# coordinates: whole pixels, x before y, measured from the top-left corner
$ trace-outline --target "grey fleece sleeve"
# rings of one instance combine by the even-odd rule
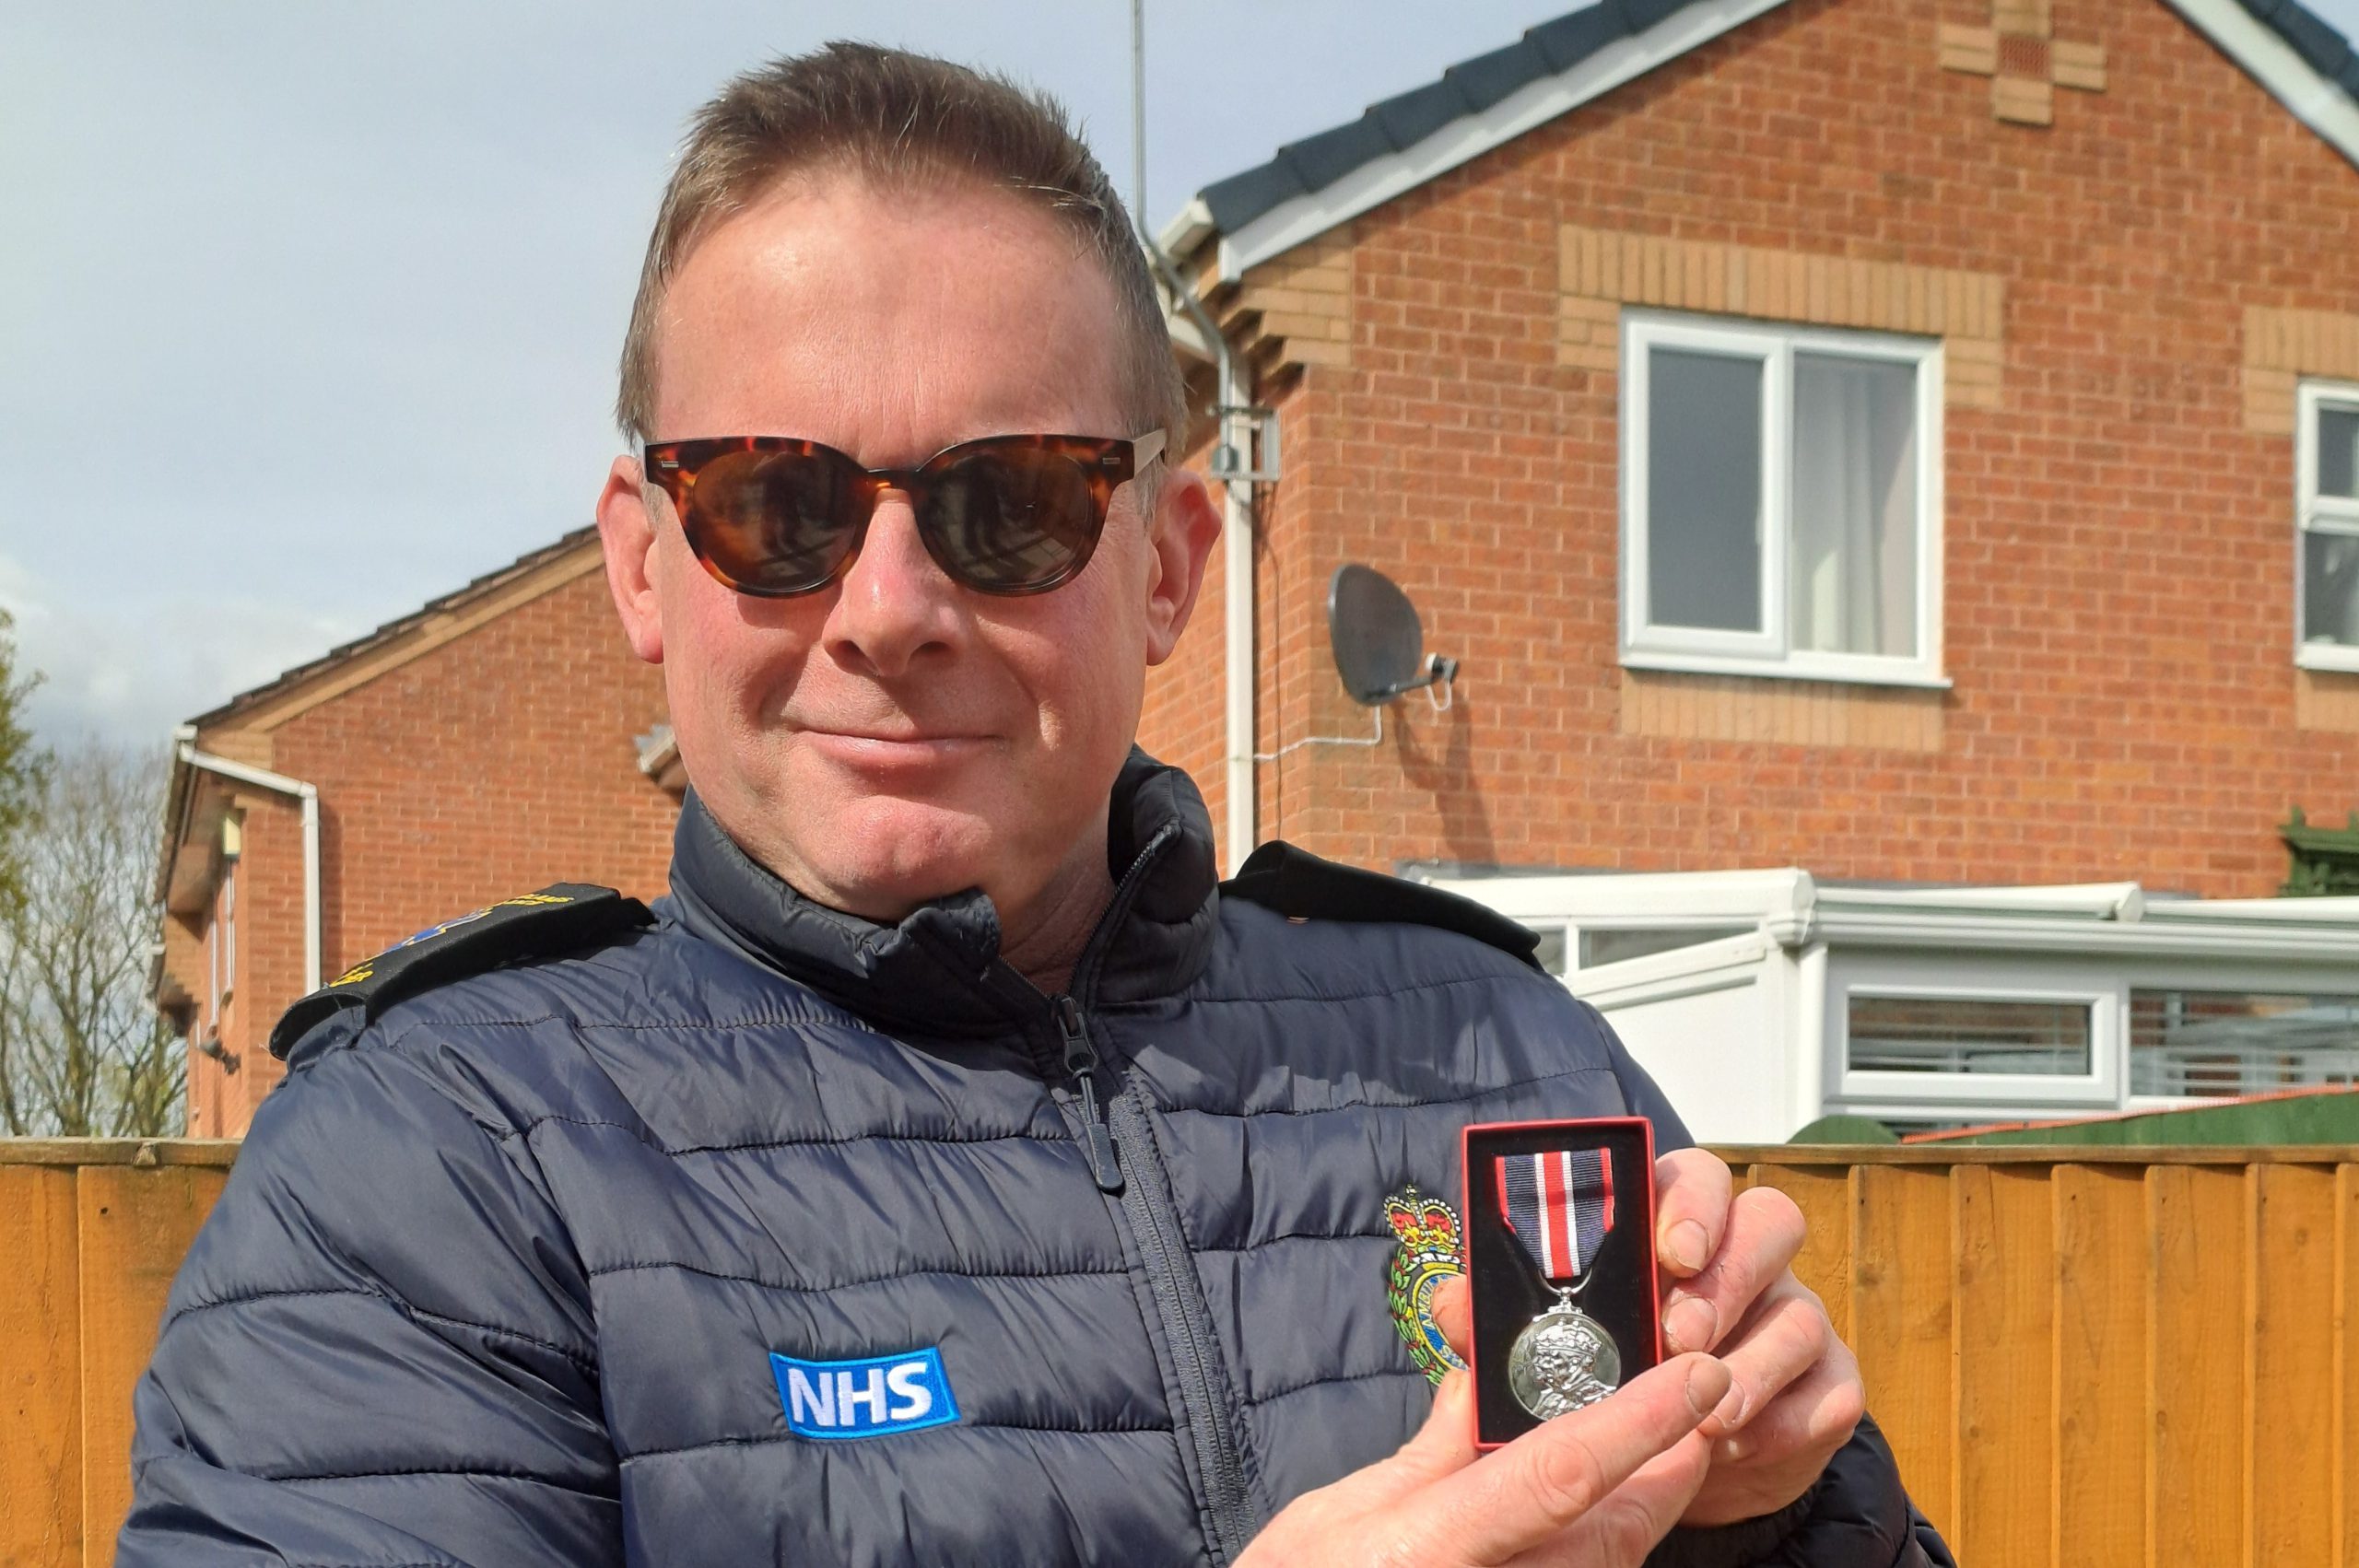
[[[1872,1419],[1863,1419],[1848,1444],[1836,1454],[1815,1487],[1792,1507],[1765,1518],[1710,1529],[1675,1528],[1648,1559],[1648,1568],[1955,1568],[1954,1559],[1937,1533],[1909,1502],[1889,1447]],[[1692,1146],[1694,1141],[1667,1098],[1600,1018],[1597,1024],[1613,1041],[1613,1065],[1628,1107],[1654,1123],[1658,1153]]]
[[[333,1049],[290,1077],[263,1106],[222,1196],[176,1278],[152,1365],[135,1392],[135,1499],[115,1558],[122,1568],[199,1568],[290,1563],[329,1568],[438,1568],[534,1562],[619,1563],[622,1554],[616,1462],[602,1419],[584,1277],[521,1138],[469,1112],[403,1054],[381,1047]]]

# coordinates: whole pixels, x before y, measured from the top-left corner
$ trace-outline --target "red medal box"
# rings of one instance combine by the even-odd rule
[[[1641,1117],[1473,1125],[1462,1132],[1464,1262],[1472,1291],[1473,1329],[1469,1358],[1475,1391],[1476,1447],[1488,1452],[1533,1429],[1543,1418],[1530,1407],[1552,1408],[1548,1387],[1561,1386],[1576,1402],[1599,1396],[1599,1375],[1618,1360],[1618,1374],[1602,1379],[1616,1387],[1662,1361],[1660,1290],[1654,1254],[1654,1153],[1651,1123]],[[1601,1330],[1608,1342],[1590,1366],[1548,1363],[1528,1333],[1543,1316],[1557,1324],[1573,1324],[1575,1312],[1583,1322],[1570,1332],[1584,1360]]]

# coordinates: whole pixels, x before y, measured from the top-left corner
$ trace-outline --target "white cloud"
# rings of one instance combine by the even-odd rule
[[[42,678],[29,705],[29,726],[40,740],[54,744],[86,735],[135,743],[163,743],[174,726],[367,629],[346,618],[250,598],[182,598],[157,607],[122,603],[67,603],[27,568],[0,554],[0,605],[14,616],[19,671],[38,671]]]

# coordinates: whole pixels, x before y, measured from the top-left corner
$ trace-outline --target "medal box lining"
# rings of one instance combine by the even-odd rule
[[[1514,1439],[1540,1423],[1518,1403],[1508,1386],[1508,1355],[1520,1333],[1557,1299],[1501,1216],[1496,1163],[1498,1156],[1566,1149],[1606,1149],[1612,1156],[1615,1222],[1591,1263],[1592,1283],[1573,1301],[1612,1336],[1622,1361],[1622,1384],[1660,1362],[1659,1294],[1652,1253],[1654,1222],[1651,1126],[1644,1118],[1602,1118],[1558,1122],[1487,1124],[1467,1128],[1462,1141],[1465,1204],[1462,1214],[1473,1311],[1473,1341],[1478,1447],[1491,1448]]]

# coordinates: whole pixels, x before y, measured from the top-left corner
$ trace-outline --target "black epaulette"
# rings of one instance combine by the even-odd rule
[[[1278,840],[1258,846],[1233,880],[1222,883],[1222,895],[1259,904],[1292,918],[1370,922],[1405,922],[1436,927],[1471,937],[1501,950],[1539,970],[1539,934],[1476,901],[1445,890],[1326,860]]]
[[[654,922],[644,904],[601,885],[558,883],[533,894],[507,899],[425,929],[355,967],[291,1005],[270,1034],[269,1051],[282,1059],[303,1036],[340,1010],[358,1008],[362,1024],[397,1000],[440,984],[523,960],[573,951]]]

